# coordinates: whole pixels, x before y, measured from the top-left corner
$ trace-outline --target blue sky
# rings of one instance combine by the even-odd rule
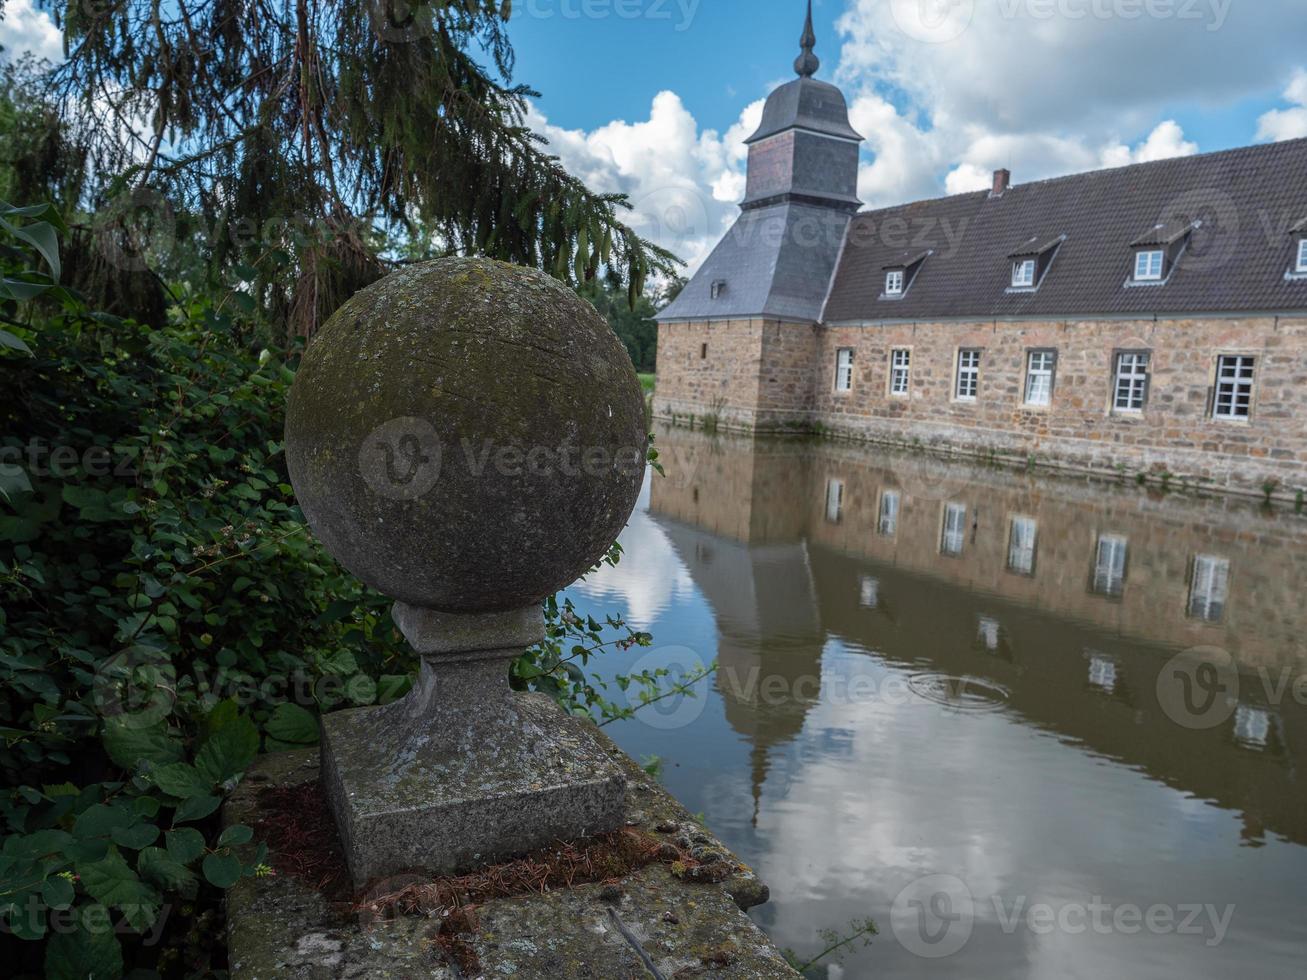
[[[822,78],[838,83],[848,98],[853,126],[866,137],[859,179],[860,197],[872,207],[986,187],[993,169],[1008,166],[1018,181],[1307,135],[1307,0],[815,0],[814,11]],[[805,0],[514,0],[510,33],[519,56],[516,79],[542,91],[527,119],[569,167],[596,190],[627,193],[633,204],[632,225],[697,265],[738,213],[746,160],[742,141],[756,124],[767,92],[792,76]],[[58,57],[58,34],[30,0],[1,0],[0,42],[12,51],[28,47]]]

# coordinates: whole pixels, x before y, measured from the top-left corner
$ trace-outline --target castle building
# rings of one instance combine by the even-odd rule
[[[771,93],[749,145],[746,193],[738,220],[659,319],[655,416],[714,420],[721,427],[755,431],[819,430],[843,436],[1086,471],[1193,482],[1235,492],[1292,494],[1307,486],[1307,140],[1295,140],[1021,184],[998,170],[990,190],[862,212],[856,189],[860,143],[839,88],[814,78],[818,68],[810,9],[793,80]]]

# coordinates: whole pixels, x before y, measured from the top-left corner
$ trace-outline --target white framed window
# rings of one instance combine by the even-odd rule
[[[844,486],[843,481],[832,478],[827,480],[826,493],[826,520],[831,523],[839,523],[842,518],[842,509]]]
[[[1011,521],[1009,541],[1008,569],[1020,575],[1033,576],[1035,569],[1038,528],[1036,520],[1026,516],[1014,516]]]
[[[1011,283],[1013,288],[1028,288],[1034,286],[1037,263],[1035,259],[1024,259],[1014,262],[1012,269],[1012,278]]]
[[[1265,708],[1241,704],[1236,706],[1234,722],[1234,734],[1236,741],[1248,747],[1264,749],[1269,743],[1272,727],[1271,713]]]
[[[724,294],[726,287],[726,282],[723,280],[716,280],[711,283],[710,288],[710,299],[717,300]]]
[[[859,603],[862,608],[872,610],[878,608],[878,601],[880,582],[874,576],[864,575],[860,577]]]
[[[1215,418],[1221,420],[1248,420],[1251,415],[1256,358],[1249,355],[1223,355],[1218,358],[1217,377],[1213,413]]]
[[[887,272],[885,282],[885,294],[893,296],[902,294],[904,285],[904,270],[894,270]]]
[[[1151,354],[1147,352],[1125,352],[1117,354],[1114,387],[1113,406],[1115,410],[1133,412],[1142,411],[1147,401],[1150,379]]]
[[[1163,275],[1165,254],[1163,250],[1143,250],[1136,253],[1135,272],[1134,277],[1136,281],[1146,282],[1151,281],[1160,281]]]
[[[1100,536],[1097,543],[1094,569],[1092,580],[1092,591],[1097,594],[1112,598],[1118,598],[1123,594],[1126,574],[1128,551],[1128,539],[1119,535],[1104,534]]]
[[[1208,555],[1199,555],[1194,558],[1187,614],[1192,618],[1207,623],[1219,623],[1223,620],[1229,592],[1230,562],[1226,559]]]
[[[1088,683],[1093,687],[1110,694],[1115,691],[1117,684],[1117,664],[1115,660],[1105,655],[1091,651],[1088,653],[1089,661]]]
[[[904,349],[895,349],[891,354],[890,394],[894,396],[907,396],[909,392],[910,379],[911,351]]]
[[[896,491],[887,490],[882,492],[878,512],[877,532],[882,536],[893,538],[896,534],[900,508],[900,494]]]
[[[955,384],[955,397],[961,401],[975,401],[978,394],[978,383],[981,351],[977,349],[963,349],[958,352],[957,373]]]
[[[1056,351],[1042,350],[1028,353],[1027,373],[1024,398],[1025,404],[1033,406],[1051,406],[1057,357]]]
[[[852,385],[853,359],[853,350],[845,348],[837,350],[837,358],[835,378],[835,389],[838,393],[851,391]]]
[[[1307,236],[1298,241],[1296,268],[1296,272],[1300,274],[1307,274]]]
[[[945,507],[940,549],[942,554],[952,557],[958,557],[962,555],[964,550],[968,509],[965,504],[957,503],[947,503]]]

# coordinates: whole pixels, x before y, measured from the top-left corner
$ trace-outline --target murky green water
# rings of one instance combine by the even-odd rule
[[[1307,936],[1307,800],[1297,766],[1306,756],[1307,520],[1249,502],[1150,495],[1134,487],[1064,480],[849,445],[749,440],[664,429],[657,436],[668,476],[652,477],[624,539],[628,560],[572,590],[589,610],[619,610],[655,635],[655,649],[615,658],[606,667],[720,665],[697,699],[667,702],[609,730],[632,755],[664,758],[664,783],[770,883],[774,899],[752,914],[778,942],[808,956],[823,948],[817,933],[871,915],[882,934],[829,969],[830,977],[1282,977],[1302,975]]]

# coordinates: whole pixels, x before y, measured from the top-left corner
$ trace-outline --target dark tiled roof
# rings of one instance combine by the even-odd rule
[[[1307,138],[1017,185],[998,198],[981,191],[855,215],[825,311],[825,322],[913,319],[1181,315],[1194,313],[1307,312],[1307,281],[1285,279],[1293,259],[1293,226],[1307,214]],[[1161,224],[1164,230],[1200,221],[1166,285],[1124,288],[1133,266],[1132,244]],[[1038,291],[1009,293],[1012,244],[1033,240],[1048,242],[1066,235]],[[883,302],[884,268],[905,251],[934,249],[906,297]]]
[[[766,101],[759,128],[745,142],[751,144],[773,135],[795,128],[858,141],[864,139],[850,126],[846,101],[841,91],[834,85],[808,77],[801,77],[781,86],[771,93]]]
[[[828,208],[791,202],[744,211],[675,300],[656,315],[658,320],[768,317],[788,320],[817,321],[820,315],[850,214]],[[712,298],[712,283],[725,284],[718,297]]]
[[[1008,254],[1007,258],[1012,259],[1036,257],[1061,244],[1065,239],[1065,235],[1061,234],[1044,240],[1039,236],[1033,236],[1020,244]]]
[[[1162,246],[1168,246],[1177,242],[1187,234],[1196,229],[1196,222],[1187,218],[1183,218],[1155,225],[1130,243],[1131,247]]]

